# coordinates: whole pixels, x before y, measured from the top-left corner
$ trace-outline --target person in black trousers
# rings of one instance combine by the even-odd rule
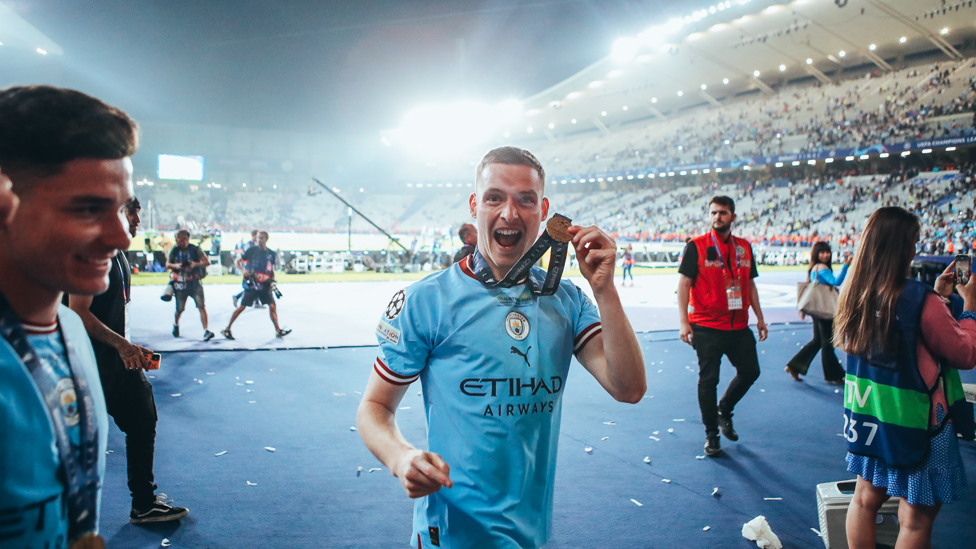
[[[130,520],[133,524],[178,520],[188,515],[188,509],[168,505],[164,502],[165,494],[156,497],[153,471],[154,449],[157,415],[152,388],[143,371],[150,365],[146,356],[151,351],[129,341],[127,316],[130,299],[130,270],[124,251],[119,251],[112,261],[108,291],[95,297],[70,295],[68,306],[80,316],[92,341],[108,411],[126,437],[126,449],[128,484],[132,499]],[[136,198],[125,207],[130,233],[134,238],[140,220],[139,216],[140,206]]]
[[[810,365],[817,353],[821,353],[824,377],[828,383],[840,385],[844,383],[846,372],[839,362],[833,348],[833,318],[822,319],[811,317],[813,325],[813,339],[808,343],[788,362],[785,371],[791,375],[795,381],[804,381],[801,377],[807,374]],[[809,281],[839,287],[845,279],[851,261],[851,257],[845,258],[841,272],[836,278],[833,276],[831,260],[832,253],[829,243],[821,241],[815,244],[811,253],[811,260],[808,275]]]

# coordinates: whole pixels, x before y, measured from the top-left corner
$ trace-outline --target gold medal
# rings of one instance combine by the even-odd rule
[[[70,544],[69,549],[105,549],[106,546],[103,538],[99,535],[93,532],[89,532],[82,535],[76,539]]]
[[[572,226],[572,222],[567,218],[560,216],[554,216],[547,221],[546,232],[553,238],[560,242],[567,243],[571,241],[573,237],[568,233],[567,229]]]

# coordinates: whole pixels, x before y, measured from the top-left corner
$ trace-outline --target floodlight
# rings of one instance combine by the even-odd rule
[[[846,53],[844,50],[841,50],[838,55],[842,58],[845,57]]]
[[[554,123],[549,123],[548,125],[549,129],[554,129]]]
[[[657,102],[657,98],[656,97],[652,97],[651,101],[652,103],[656,103]]]
[[[41,48],[37,48],[36,51],[38,53],[42,55],[47,55],[48,53],[47,51]],[[945,34],[944,32],[943,34]]]
[[[592,88],[597,88],[601,87],[604,83],[604,82],[600,80],[596,80],[589,83],[589,87]]]
[[[678,97],[683,96],[683,91],[680,91],[680,89],[677,93]]]
[[[865,154],[859,157],[860,160],[864,160],[869,159],[869,155]]]
[[[846,158],[845,156],[845,161],[852,161],[856,158],[853,156],[847,156]]]
[[[601,111],[601,116],[607,116],[607,111]]]
[[[701,87],[702,90],[706,90],[707,88],[708,87],[704,84],[702,84]]]
[[[724,78],[723,80],[723,84],[727,85],[729,83],[729,79],[728,78]]]
[[[612,55],[616,61],[621,62],[628,61],[633,58],[640,46],[640,42],[636,38],[628,37],[618,39],[615,43],[614,42]]]
[[[944,150],[947,152],[955,151],[957,147],[953,146],[952,147],[948,147]]]
[[[812,65],[813,61],[812,58],[808,58],[806,61],[807,66],[808,65]]]
[[[922,152],[922,154],[928,154],[932,152],[932,149],[923,149]]]
[[[572,125],[577,123],[577,118],[576,120],[575,118],[571,120]]]
[[[782,63],[779,67],[779,69],[782,73],[783,72],[786,70],[786,66],[783,64]]]
[[[608,79],[609,78],[615,78],[623,75],[625,71],[617,69],[619,70],[614,70],[607,74]]]
[[[949,33],[949,29],[947,28],[942,28],[940,32],[941,35],[946,35]]]
[[[529,126],[531,127],[527,127],[527,133],[533,133],[533,127]]]
[[[875,51],[876,49],[876,45],[874,44],[870,44],[869,46],[869,50],[871,51]]]
[[[784,166],[785,165],[781,162],[774,163],[776,168],[780,168]]]
[[[622,110],[627,111],[628,109],[628,105],[627,107],[626,105],[622,107]]]
[[[889,157],[889,153],[882,153],[878,156],[881,158],[887,158]]]
[[[792,166],[799,166],[800,164],[800,162],[798,161],[793,161],[792,164]]]
[[[899,39],[899,42],[903,44],[907,42],[907,37],[904,37],[904,36]]]
[[[760,75],[760,71],[756,70],[753,72],[753,76],[755,77],[759,77]]]
[[[816,165],[816,160],[810,159],[812,160],[808,160],[807,163],[809,165]]]

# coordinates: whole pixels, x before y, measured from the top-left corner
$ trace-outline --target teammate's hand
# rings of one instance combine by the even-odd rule
[[[768,329],[763,319],[759,318],[757,321],[757,329],[759,333],[759,342],[766,340],[768,336]]]
[[[583,227],[574,225],[566,229],[573,237],[572,241],[581,273],[590,284],[594,292],[612,288],[616,258],[616,245],[614,240],[596,226]]]
[[[12,183],[6,175],[0,173],[0,227],[6,227],[13,219],[19,204],[19,199],[17,195],[12,192]]]
[[[392,472],[400,481],[405,491],[410,498],[419,498],[437,492],[443,487],[451,488],[453,484],[449,476],[450,468],[438,454],[414,449],[404,454],[397,466],[397,470]]]
[[[690,323],[686,322],[682,322],[680,327],[679,338],[684,342],[690,345],[693,345],[693,332]]]
[[[934,285],[935,290],[940,296],[948,298],[952,294],[953,284],[955,281],[955,260],[948,265],[948,266],[944,272],[936,278]]]
[[[152,352],[143,347],[130,343],[128,343],[119,349],[119,353],[124,363],[125,368],[129,370],[148,369],[149,363],[145,355]]]

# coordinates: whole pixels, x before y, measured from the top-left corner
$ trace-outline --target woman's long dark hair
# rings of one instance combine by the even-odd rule
[[[829,270],[833,267],[830,259],[825,263],[821,262],[819,258],[820,254],[825,251],[827,252],[831,252],[831,248],[828,242],[824,241],[819,241],[814,244],[811,254],[810,267],[809,265],[807,280],[809,280],[814,268],[818,264],[822,263],[826,265]]]
[[[920,231],[920,223],[915,215],[899,207],[884,207],[874,212],[865,225],[849,273],[849,280],[840,291],[837,313],[834,322],[834,342],[849,354],[863,356],[878,353],[891,354],[897,302],[906,284]]]

